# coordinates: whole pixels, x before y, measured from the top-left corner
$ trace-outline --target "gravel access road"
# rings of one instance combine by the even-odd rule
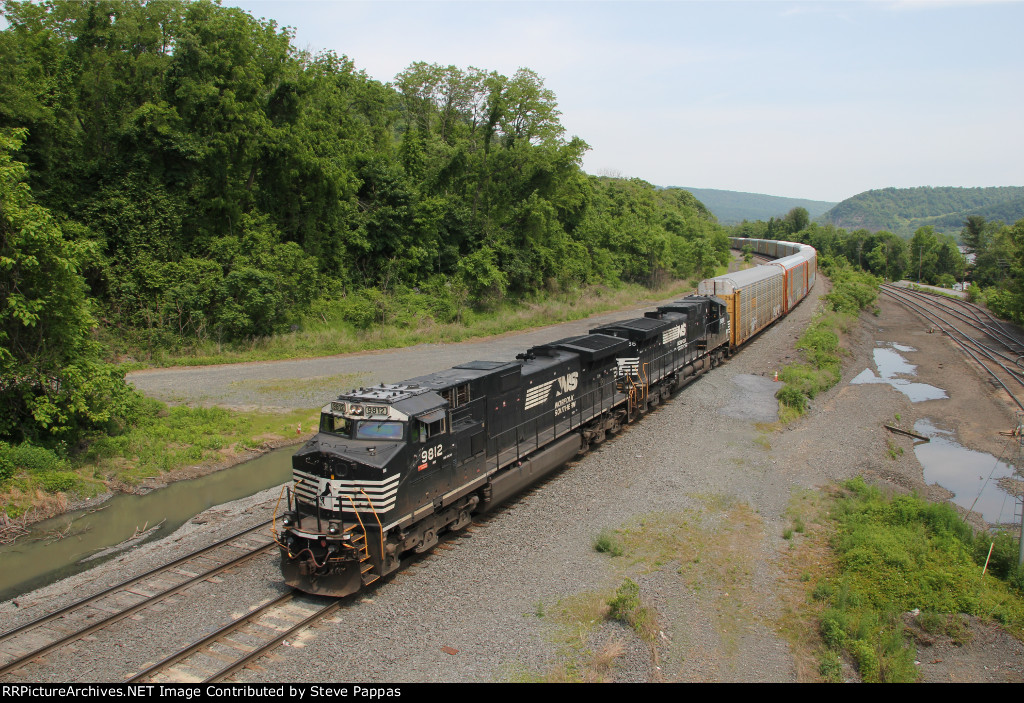
[[[340,393],[354,387],[396,382],[475,360],[511,360],[531,347],[558,339],[587,333],[591,328],[614,321],[642,315],[645,311],[684,297],[675,297],[585,319],[453,344],[420,344],[412,347],[307,359],[208,366],[142,370],[127,374],[127,380],[145,394],[171,404],[218,405],[232,408],[269,410],[320,407]]]
[[[891,435],[881,426],[901,414],[905,424],[925,416],[982,450],[998,449],[996,430],[1012,427],[1013,415],[940,335],[932,335],[914,315],[883,299],[879,317],[864,315],[848,336],[852,352],[839,385],[816,400],[810,414],[783,430],[775,429],[774,372],[797,356],[793,344],[808,322],[828,284],[821,278],[808,300],[728,362],[686,388],[658,410],[532,490],[373,589],[347,600],[340,611],[238,676],[241,681],[438,682],[584,679],[643,682],[815,680],[814,657],[785,634],[801,631],[790,610],[805,599],[806,587],[789,558],[805,537],[782,538],[795,513],[816,503],[819,489],[857,474],[901,490],[917,490],[942,500],[950,494],[925,484],[910,438]],[[213,583],[203,583],[160,610],[127,622],[124,631],[101,633],[56,665],[23,674],[37,681],[116,681],[213,629],[230,613],[241,612],[283,591],[276,561],[267,557]],[[134,374],[132,381],[152,394],[198,392],[204,402],[267,403],[232,383],[377,371],[359,384],[396,380],[475,358],[507,358],[536,343],[570,335],[596,324],[592,320],[493,340],[318,360]],[[278,492],[273,490],[205,512],[163,542],[147,545],[91,571],[0,606],[0,616],[12,626],[74,598],[265,518]],[[978,645],[944,649],[939,664],[921,644],[922,673],[927,681],[1020,681],[1024,673],[1021,643],[979,623]],[[873,348],[887,339],[912,346],[921,381],[942,386],[951,398],[914,404],[887,384],[849,385],[848,381],[870,365]],[[627,577],[639,583],[640,597],[651,613],[653,644],[619,622],[600,622],[600,607]],[[593,550],[595,537],[609,529],[631,544],[633,557],[613,557]],[[290,400],[308,407],[324,402],[323,392]],[[905,449],[891,460],[887,441]]]

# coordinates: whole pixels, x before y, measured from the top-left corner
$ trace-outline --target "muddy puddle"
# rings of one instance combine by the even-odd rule
[[[31,533],[13,544],[0,547],[0,602],[90,568],[123,553],[127,549],[171,534],[192,517],[212,507],[248,496],[288,481],[290,474],[290,457],[297,447],[286,447],[241,464],[196,479],[177,482],[143,495],[117,495],[97,508],[70,513],[33,525]]]
[[[905,395],[913,402],[918,402],[948,398],[946,392],[940,388],[911,380],[916,374],[917,366],[909,362],[904,355],[916,351],[913,347],[890,342],[879,342],[879,346],[873,350],[875,370],[867,368],[850,381],[851,384],[881,383],[888,384]]]
[[[915,432],[930,438],[930,442],[917,442],[914,447],[914,452],[922,466],[925,480],[930,484],[937,484],[953,493],[952,501],[958,505],[980,514],[987,522],[995,524],[1013,523],[1019,514],[1015,497],[1006,492],[1000,484],[1000,479],[1016,478],[1013,462],[1017,461],[1018,450],[1014,442],[1008,442],[1004,456],[997,458],[990,454],[969,449],[957,443],[953,432],[937,427],[927,419],[920,419],[914,425]]]

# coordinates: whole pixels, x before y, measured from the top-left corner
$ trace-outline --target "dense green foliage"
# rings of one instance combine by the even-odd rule
[[[587,145],[579,138],[565,139],[553,93],[527,68],[510,77],[493,72],[415,63],[396,77],[393,87],[368,79],[349,59],[328,53],[313,55],[292,48],[288,32],[234,9],[205,2],[7,3],[8,30],[1,34],[0,124],[28,128],[23,154],[36,197],[63,221],[74,239],[97,245],[86,271],[90,289],[112,323],[164,339],[177,336],[230,340],[272,334],[300,322],[316,301],[340,306],[342,316],[361,326],[375,319],[363,311],[415,287],[446,298],[434,312],[445,321],[463,305],[595,282],[650,281],[663,272],[688,275],[701,263],[692,243],[712,230],[711,217],[688,193],[660,193],[640,182],[603,182],[585,175],[578,165]]]
[[[288,30],[208,0],[11,2],[2,7],[9,26],[0,33],[0,119],[5,217],[0,262],[6,269],[0,289],[2,375],[0,437],[19,439],[119,422],[131,398],[100,360],[93,327],[100,324],[100,338],[142,352],[199,343],[239,344],[301,328],[314,321],[363,328],[427,319],[446,324],[461,321],[466,311],[590,285],[653,284],[710,271],[727,257],[727,239],[708,211],[685,191],[661,191],[642,181],[593,178],[579,168],[586,142],[565,136],[554,94],[527,68],[507,77],[493,71],[414,63],[387,85],[370,79],[345,56],[296,50]]]
[[[814,222],[800,226],[807,216],[798,207],[782,218],[755,222],[745,222],[733,228],[734,236],[786,239],[810,244],[818,250],[821,261],[847,262],[882,279],[891,280],[907,279],[948,288],[961,281],[968,280],[971,300],[984,303],[998,316],[1024,325],[1024,218],[1009,226],[973,213],[960,222],[959,236],[960,246],[952,235],[937,233],[931,225],[920,226],[907,241],[888,231],[871,232],[866,229],[848,230]],[[961,245],[967,256],[961,253]]]
[[[1001,572],[990,567],[989,576],[982,576],[982,566],[994,539],[1006,553],[1015,545],[1009,536],[975,535],[947,503],[931,503],[909,495],[888,497],[858,478],[847,482],[829,514],[837,526],[831,543],[838,559],[838,576],[817,583],[813,596],[827,605],[819,622],[824,644],[834,652],[846,651],[856,663],[864,681],[915,681],[914,651],[904,639],[902,613],[920,609],[919,624],[930,629],[939,623],[956,624],[960,613],[988,617],[1019,630],[1024,621],[1024,612],[1018,590],[1020,583],[1015,567],[1000,561]],[[832,657],[825,657],[822,668],[831,670]]]
[[[123,384],[123,378],[101,360],[101,349],[91,336],[94,320],[80,270],[90,254],[89,242],[69,242],[52,216],[34,200],[24,178],[25,166],[12,160],[11,153],[17,149],[24,132],[0,131],[0,437],[22,441],[44,438],[72,442],[80,433],[122,424],[134,415],[138,397]]]
[[[811,218],[816,218],[835,206],[836,202],[810,200],[724,190],[683,187],[697,198],[713,213],[720,223],[727,225],[737,225],[746,220],[766,220],[773,217],[781,217],[783,213],[798,207],[806,209]]]
[[[865,229],[871,232],[888,231],[906,239],[923,226],[931,226],[938,232],[945,234],[956,234],[967,217],[973,215],[1010,222],[1024,218],[1024,187],[987,187],[971,188],[949,187],[919,187],[915,188],[890,188],[868,191],[844,200],[819,218],[821,222],[844,228]]]

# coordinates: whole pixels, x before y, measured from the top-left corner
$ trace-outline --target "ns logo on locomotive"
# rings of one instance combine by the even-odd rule
[[[513,361],[476,361],[401,382],[357,389],[341,395],[322,409],[319,432],[293,456],[293,481],[288,490],[286,509],[273,520],[286,583],[311,594],[347,596],[399,569],[403,555],[430,550],[444,531],[458,531],[469,525],[473,515],[486,511],[635,420],[724,358],[802,299],[815,281],[815,250],[802,244],[745,239],[759,252],[782,258],[767,265],[701,282],[696,294],[637,318],[604,325],[581,335],[533,347]]]

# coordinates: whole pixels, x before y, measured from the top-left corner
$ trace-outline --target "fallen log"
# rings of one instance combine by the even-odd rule
[[[884,425],[884,427],[892,432],[903,434],[925,442],[930,442],[929,438],[918,434],[911,431],[905,430],[894,426],[888,425]]]

